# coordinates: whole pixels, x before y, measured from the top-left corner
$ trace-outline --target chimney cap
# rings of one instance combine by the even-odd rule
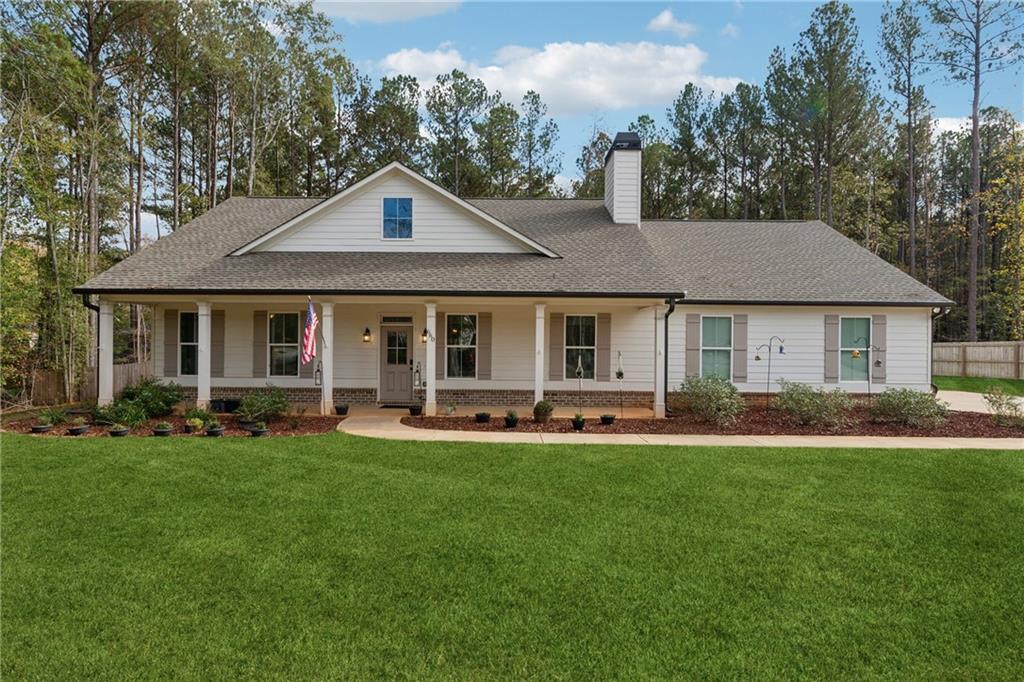
[[[623,150],[641,150],[642,144],[639,134],[635,132],[618,132],[615,137],[605,156],[605,164],[607,164],[609,158],[614,151]]]

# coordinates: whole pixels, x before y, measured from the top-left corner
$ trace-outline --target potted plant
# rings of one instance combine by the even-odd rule
[[[67,430],[67,435],[76,436],[85,434],[90,429],[84,417],[77,417],[71,422],[71,426]]]
[[[490,413],[484,412],[477,412],[475,415],[475,419],[476,423],[489,423],[491,418]]]
[[[189,434],[196,433],[202,430],[205,422],[200,418],[194,417],[185,420],[184,431]]]
[[[339,416],[343,416],[347,415],[349,408],[348,404],[343,403],[341,404],[336,404],[335,407],[336,414]]]
[[[269,430],[264,422],[257,422],[250,430],[250,435],[253,437],[260,437],[268,433]]]
[[[157,437],[166,437],[173,433],[173,427],[170,423],[163,421],[155,425],[152,430],[153,435]]]
[[[35,434],[47,433],[54,427],[50,419],[40,418],[37,423],[31,426],[31,432]]]
[[[514,428],[517,426],[519,419],[517,412],[514,410],[509,410],[506,414],[504,419],[505,427],[508,428]]]
[[[419,404],[415,404],[413,405],[409,405],[408,409],[410,415],[415,417],[422,415],[423,406]]]
[[[602,425],[608,426],[613,424],[615,420],[615,415],[609,414],[602,414],[600,417],[600,421]]]
[[[130,432],[130,428],[123,424],[116,423],[110,426],[109,433],[110,437],[122,437],[127,436]]]
[[[572,426],[574,430],[579,431],[583,431],[585,424],[585,419],[581,413],[576,413],[572,420]]]
[[[457,406],[454,402],[450,402],[445,404],[444,409],[446,415],[451,416],[456,412]]]
[[[221,425],[219,421],[213,420],[206,424],[206,428],[205,432],[208,437],[219,437],[224,433],[225,427]]]
[[[534,406],[533,411],[534,421],[543,424],[549,422],[554,409],[554,407],[552,403],[546,400],[541,400]]]

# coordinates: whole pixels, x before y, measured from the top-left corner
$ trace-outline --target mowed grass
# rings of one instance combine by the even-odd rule
[[[1024,458],[1020,452],[757,449],[491,445],[376,441],[335,434],[321,437],[266,439],[71,439],[2,437],[3,679],[164,678],[626,678],[1024,678]]]
[[[997,387],[1001,389],[1009,395],[1024,396],[1024,380],[992,378],[944,376],[933,376],[933,382],[940,390],[950,390],[980,393],[985,393]]]

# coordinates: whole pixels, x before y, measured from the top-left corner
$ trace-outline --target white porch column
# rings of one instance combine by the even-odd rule
[[[666,308],[662,306],[655,306],[655,370],[654,393],[654,417],[663,419],[666,415],[666,395],[665,374],[666,360],[665,337],[666,321],[665,316]]]
[[[201,408],[207,408],[210,402],[211,390],[211,308],[210,302],[197,302],[197,330],[198,334],[197,359],[197,406]]]
[[[99,354],[97,394],[97,404],[101,406],[112,404],[113,398],[113,303],[101,300],[99,304],[98,337],[97,339]]]
[[[535,365],[534,388],[534,404],[544,399],[545,355],[545,316],[546,304],[542,303],[535,303]]]
[[[334,302],[321,302],[322,319],[320,327],[322,339],[319,358],[322,378],[321,391],[321,415],[329,415],[333,413],[333,385],[334,373],[333,369],[334,347]]]
[[[436,363],[437,324],[436,303],[426,303],[426,326],[427,334],[425,366],[426,370],[423,378],[426,387],[423,413],[428,416],[435,416],[437,411],[436,396],[436,376],[437,372]]]

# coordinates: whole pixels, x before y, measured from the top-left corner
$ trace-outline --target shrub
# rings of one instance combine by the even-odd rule
[[[180,386],[173,383],[164,384],[153,378],[143,378],[134,384],[127,387],[121,393],[119,401],[131,401],[137,404],[145,413],[148,418],[164,416],[169,415],[175,405],[183,400],[183,394]]]
[[[534,418],[541,418],[550,417],[554,410],[553,404],[550,401],[542,400],[537,402],[533,409]]]
[[[506,428],[513,428],[518,425],[519,418],[517,412],[514,410],[508,410],[505,416],[504,421]]]
[[[38,411],[38,419],[41,424],[61,425],[67,421],[67,415],[65,411],[59,408],[49,408]]]
[[[198,419],[200,427],[215,419],[215,415],[209,410],[197,407],[192,407],[184,412],[183,416],[187,422]]]
[[[86,425],[87,421],[85,417],[77,417],[70,422],[72,426],[78,427]]]
[[[820,389],[815,390],[810,385],[783,380],[779,380],[781,389],[772,399],[773,408],[785,412],[799,424],[838,428],[848,423],[849,419],[848,415],[853,406],[853,401],[846,392],[838,388],[831,391]]]
[[[746,407],[744,400],[734,385],[721,377],[691,377],[681,386],[686,407],[701,419],[719,426],[727,426],[733,424]]]
[[[173,428],[171,424],[165,421],[161,421],[154,426],[154,429],[161,430],[168,430]]]
[[[194,430],[197,431],[202,429],[207,423],[211,423],[215,419],[211,416],[210,421],[205,421],[197,417],[189,418],[185,420],[186,424]]]
[[[103,407],[97,407],[92,410],[93,422],[106,424],[121,423],[136,427],[146,422],[149,416],[141,405],[133,400],[119,399],[110,405]]]
[[[289,403],[283,390],[276,387],[267,392],[249,393],[242,399],[236,414],[246,421],[273,421],[281,417],[288,410]]]
[[[947,414],[947,406],[930,394],[906,388],[888,389],[877,396],[870,410],[872,420],[878,422],[889,422],[914,427],[927,427],[936,426],[945,421]]]
[[[216,419],[214,419],[206,423],[206,429],[208,430],[221,428],[221,423]]]
[[[1024,403],[1005,392],[1002,388],[994,387],[983,396],[992,411],[995,423],[1002,426],[1024,428]]]

